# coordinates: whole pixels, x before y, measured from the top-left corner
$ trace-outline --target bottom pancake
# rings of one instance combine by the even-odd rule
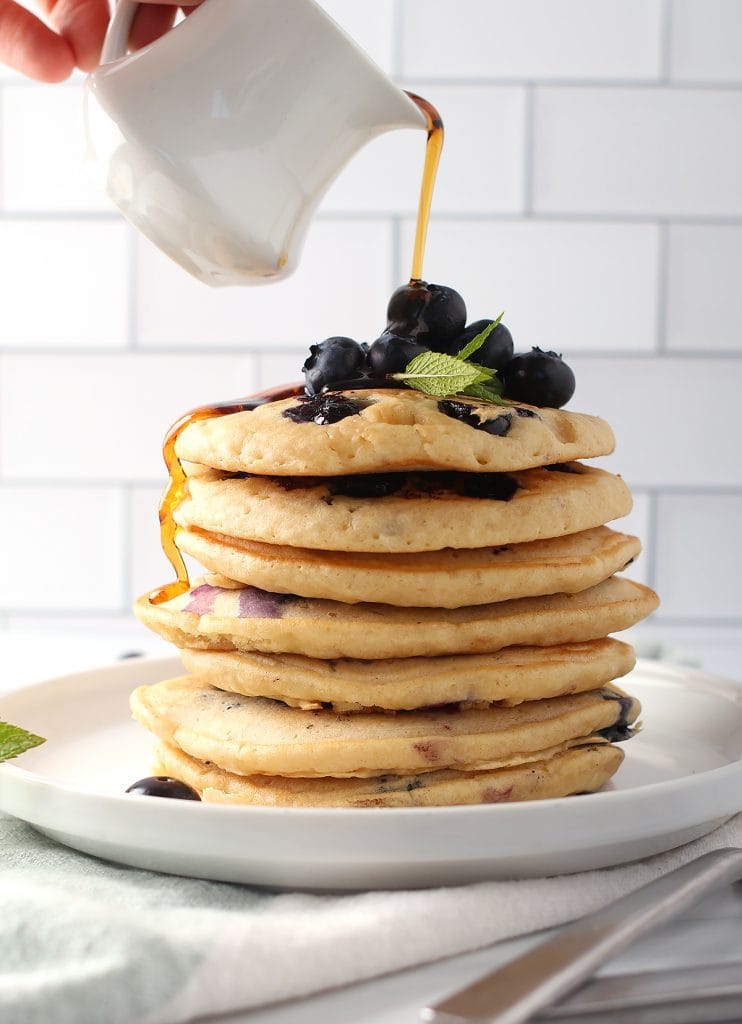
[[[280,807],[341,807],[346,808],[443,806],[491,803],[504,803],[562,797],[599,790],[611,777],[623,761],[623,752],[611,743],[590,744],[561,752],[546,760],[496,770],[473,772],[446,770],[403,776],[385,776],[346,779],[324,778],[309,779],[274,776],[241,776],[194,759],[171,745],[162,743],[157,749],[158,771],[182,780],[198,791],[205,802]]]

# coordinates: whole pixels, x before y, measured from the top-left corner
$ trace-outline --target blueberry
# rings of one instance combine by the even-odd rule
[[[503,381],[505,396],[516,401],[522,401],[535,406],[559,408],[568,402],[575,390],[575,380],[573,372],[557,353],[543,351],[535,346],[531,352],[515,356],[505,367],[501,375]]]
[[[616,722],[611,726],[599,731],[602,736],[610,742],[619,742],[624,741],[632,737],[636,730],[631,727],[628,720],[633,708],[633,700],[629,697],[617,694],[612,691],[603,691],[601,695],[605,700],[615,700],[619,705],[619,714]]]
[[[473,427],[478,427],[481,421],[480,418],[470,404],[450,399],[444,399],[437,403],[438,410],[443,414],[467,424]]]
[[[361,374],[366,364],[366,353],[361,345],[348,337],[331,337],[316,345],[310,346],[310,354],[302,368],[306,383],[305,389],[309,395],[316,395],[323,386],[336,380],[352,378]]]
[[[478,425],[478,429],[495,436],[503,436],[507,434],[510,429],[512,423],[512,419],[510,415],[501,414],[489,419],[481,421]]]
[[[368,356],[368,360],[371,372],[380,376],[404,371],[409,362],[417,356],[429,351],[427,347],[416,340],[409,337],[404,337],[387,330],[370,345]]]
[[[437,408],[441,413],[458,420],[472,427],[496,436],[503,436],[507,434],[512,424],[512,417],[507,414],[501,414],[489,419],[483,420],[470,404],[454,400],[446,399],[438,402]]]
[[[326,425],[335,423],[352,415],[360,414],[363,406],[358,403],[337,394],[327,394],[301,400],[296,405],[283,410],[283,416],[297,423],[306,423],[313,422],[319,425]]]
[[[200,796],[194,789],[182,781],[166,776],[156,776],[154,777],[147,777],[139,780],[127,788],[126,792],[140,795],[171,798],[196,801],[200,801]]]
[[[466,322],[466,307],[462,296],[452,288],[420,281],[414,281],[394,291],[387,309],[388,327],[392,333],[405,337],[411,337],[436,351],[446,351],[454,340],[463,332]]]
[[[472,361],[499,371],[513,358],[514,347],[512,337],[509,330],[504,324],[500,323],[490,333],[484,343],[471,357]],[[465,331],[457,338],[450,348],[450,352],[455,355],[488,326],[494,322],[490,318],[474,322],[466,327]]]

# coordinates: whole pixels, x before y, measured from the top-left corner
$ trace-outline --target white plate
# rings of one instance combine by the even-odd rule
[[[149,773],[151,737],[129,718],[127,697],[132,688],[183,672],[176,658],[125,662],[36,684],[1,699],[0,716],[49,738],[47,743],[0,767],[0,809],[13,814],[66,845],[118,862],[176,874],[289,888],[338,889],[426,886],[579,871],[613,865],[666,850],[707,833],[742,808],[742,686],[687,669],[642,662],[623,685],[643,702],[645,729],[626,745],[626,760],[606,792],[532,803],[417,809],[304,809],[247,808],[125,795],[126,786]]]

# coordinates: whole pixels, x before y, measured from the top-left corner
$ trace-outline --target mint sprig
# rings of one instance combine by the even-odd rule
[[[0,720],[0,762],[14,758],[28,750],[43,744],[46,740],[19,727]]]
[[[504,310],[492,323],[488,325],[457,353],[456,359],[466,360],[473,354],[480,349],[491,333],[500,323],[504,314]]]
[[[502,312],[498,317],[465,345],[455,356],[431,351],[415,357],[407,366],[404,372],[393,374],[393,378],[414,389],[429,395],[441,398],[461,394],[500,405],[508,404],[502,400],[502,385],[495,370],[470,361],[469,357],[478,351],[504,316]]]
[[[394,374],[394,379],[399,380],[408,386],[427,394],[440,397],[458,393],[469,387],[489,380],[491,371],[486,371],[448,354],[430,351],[415,357],[407,366],[405,372]]]

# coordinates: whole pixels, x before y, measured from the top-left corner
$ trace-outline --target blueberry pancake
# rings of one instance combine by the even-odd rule
[[[416,391],[391,389],[338,391],[316,397],[296,396],[263,405],[254,410],[196,421],[187,426],[177,441],[176,452],[181,459],[222,470],[270,475],[325,476],[422,470],[454,470],[468,472],[506,472],[610,454],[615,446],[611,426],[597,417],[551,408],[538,408],[521,404],[501,406],[468,398],[438,399]]]
[[[573,695],[526,702],[514,707],[489,706],[464,710],[417,710],[392,714],[376,713],[339,715],[330,710],[304,711],[264,698],[248,697],[215,689],[191,676],[137,688],[130,698],[133,716],[157,737],[196,758],[240,775],[263,774],[308,777],[364,777],[382,774],[407,774],[443,768],[474,770],[502,767],[550,756],[576,740],[627,739],[640,711],[639,703],[613,687]]]
[[[194,528],[177,532],[178,547],[206,568],[236,581],[274,592],[329,599],[352,604],[366,601],[406,607],[458,608],[531,596],[577,592],[598,584],[633,561],[642,548],[637,538],[600,527],[569,536],[508,546],[397,554],[321,551],[235,539]]]
[[[623,760],[623,751],[612,744],[586,742],[544,760],[493,770],[472,772],[441,770],[411,775],[390,775],[367,778],[290,778],[266,775],[242,776],[204,763],[165,743],[158,744],[156,772],[182,779],[199,792],[204,801],[232,804],[289,807],[342,807],[347,808],[414,807],[498,803],[554,798],[597,791],[611,778]]]
[[[373,474],[332,478],[231,476],[190,466],[189,499],[174,514],[181,527],[194,527],[232,537],[272,544],[325,550],[393,553],[512,544],[572,534],[603,525],[632,511],[631,492],[619,476],[574,462],[509,474],[441,472]]]
[[[340,713],[360,712],[370,709],[408,710],[444,704],[498,702],[505,705],[597,689],[630,672],[636,662],[632,646],[609,638],[549,647],[509,647],[495,653],[366,661],[347,659],[329,661],[291,654],[182,649],[181,656],[186,672],[215,687],[246,695],[274,698],[295,706],[314,709],[325,705]]]
[[[652,612],[659,602],[651,589],[626,579],[614,577],[575,595],[557,594],[453,609],[403,608],[380,604],[353,604],[267,592],[251,586],[218,585],[197,580],[185,594],[155,606],[143,595],[133,609],[143,623],[179,647],[303,654],[315,658],[353,658],[370,659],[486,653],[517,645],[544,646],[598,639],[632,626]]]

